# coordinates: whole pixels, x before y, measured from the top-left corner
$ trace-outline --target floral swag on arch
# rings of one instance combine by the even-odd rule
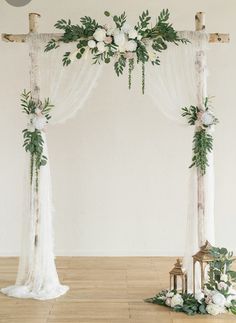
[[[51,98],[45,100],[35,97],[34,93],[24,91],[21,102],[23,111],[27,116],[27,128],[23,130],[24,142],[24,148],[29,154],[29,172],[28,189],[25,232],[16,285],[2,289],[2,292],[10,296],[40,299],[48,299],[57,297],[63,294],[68,290],[67,286],[60,285],[54,261],[52,231],[52,211],[51,188],[49,162],[46,138],[46,126],[49,121],[53,124],[63,122],[72,117],[84,104],[95,85],[100,73],[103,62],[107,64],[114,61],[114,70],[119,77],[128,66],[128,80],[130,89],[132,80],[132,74],[136,65],[141,64],[142,68],[142,92],[147,94],[158,108],[169,118],[183,124],[181,114],[187,121],[189,125],[195,126],[193,148],[192,173],[194,177],[191,191],[193,198],[189,215],[191,232],[188,233],[192,240],[197,234],[196,224],[191,222],[196,216],[196,175],[198,171],[205,180],[207,187],[207,192],[212,191],[212,182],[211,171],[213,166],[212,157],[213,140],[212,135],[213,126],[218,122],[212,111],[206,93],[202,93],[199,100],[197,93],[203,82],[202,72],[207,68],[199,58],[199,66],[200,72],[196,70],[196,55],[201,56],[207,48],[208,36],[205,32],[177,32],[169,22],[169,10],[163,10],[155,23],[151,26],[151,18],[147,10],[139,16],[139,22],[133,27],[127,23],[125,13],[119,16],[113,16],[114,26],[102,25],[89,17],[80,18],[81,25],[74,25],[69,21],[62,19],[57,22],[55,26],[64,32],[58,40],[41,35],[29,35],[28,41],[32,56],[39,56],[40,66],[39,70],[44,71],[40,75],[40,97]],[[206,200],[210,200],[207,211],[212,214],[212,199],[208,195]],[[197,241],[192,242],[190,247],[196,251]],[[193,254],[193,250],[188,250],[186,260]],[[207,224],[206,232],[212,226]],[[57,107],[53,110],[51,102]],[[106,17],[111,13],[105,12]],[[92,56],[92,63],[88,58]]]

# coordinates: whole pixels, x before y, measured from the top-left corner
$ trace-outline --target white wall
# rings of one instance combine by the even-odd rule
[[[127,77],[116,78],[112,65],[108,65],[98,87],[88,101],[85,108],[78,113],[77,117],[63,125],[50,127],[48,134],[53,180],[54,203],[56,208],[55,221],[55,246],[57,254],[70,255],[170,255],[183,254],[185,241],[188,167],[191,157],[192,129],[179,127],[162,116],[147,97],[140,94],[140,80],[136,80],[133,91],[127,90]],[[194,16],[197,11],[205,11],[207,15],[207,30],[214,32],[231,32],[231,43],[222,45],[212,44],[209,59],[210,76],[209,81],[209,95],[215,95],[215,110],[220,120],[215,137],[216,189],[216,231],[217,243],[228,247],[236,252],[236,239],[235,235],[236,217],[235,197],[236,189],[236,125],[235,95],[236,83],[236,35],[235,16],[236,4],[235,0],[184,0],[180,1],[172,0],[99,1],[91,0],[84,1],[78,0],[32,0],[28,6],[21,8],[15,8],[0,0],[0,32],[17,33],[28,32],[27,13],[37,12],[42,14],[40,31],[45,32],[54,31],[53,24],[60,18],[71,18],[74,23],[83,15],[90,15],[100,20],[104,19],[103,12],[107,10],[116,13],[126,10],[131,23],[135,23],[138,16],[147,7],[153,16],[157,16],[161,8],[169,8],[172,14],[171,18],[177,30],[194,29]],[[19,105],[19,94],[21,90],[28,87],[28,53],[26,44],[9,44],[0,42],[0,112],[0,144],[1,148],[0,171],[0,255],[13,255],[19,253],[22,198],[22,175],[24,171],[24,153],[22,147],[21,131],[26,124]]]

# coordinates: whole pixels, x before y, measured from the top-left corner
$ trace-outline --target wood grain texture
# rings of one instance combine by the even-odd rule
[[[168,272],[172,267],[176,259],[169,257],[58,257],[56,261],[60,279],[64,284],[68,284],[70,288],[69,292],[65,295],[55,300],[45,301],[25,300],[13,298],[0,294],[0,323],[155,323],[208,323],[212,322],[217,323],[227,323],[236,322],[236,318],[229,314],[221,315],[216,317],[208,316],[201,316],[189,317],[181,313],[175,313],[164,307],[145,303],[143,299],[153,296],[162,289],[168,288],[169,282],[169,277]],[[13,284],[17,270],[18,258],[0,258],[0,287],[4,287],[10,284]]]

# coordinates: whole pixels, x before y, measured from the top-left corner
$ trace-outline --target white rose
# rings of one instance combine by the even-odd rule
[[[217,315],[223,313],[225,313],[225,308],[215,304],[209,304],[208,306],[207,304],[206,311],[211,315]]]
[[[227,282],[228,280],[228,275],[226,274],[221,274],[220,280],[224,282]]]
[[[121,29],[124,33],[128,34],[132,29],[132,27],[126,22],[125,22]]]
[[[168,292],[166,295],[167,298],[172,298],[174,296],[174,292]]]
[[[98,41],[97,46],[99,53],[102,53],[106,50],[104,42],[99,42]]]
[[[105,29],[99,28],[97,28],[93,35],[94,38],[99,42],[104,40],[106,36],[106,32]]]
[[[217,284],[219,290],[223,290],[222,289],[226,290],[228,287],[228,285],[224,282],[219,282],[218,285]]]
[[[142,38],[141,34],[140,36],[139,34],[137,37],[138,40],[141,40]]]
[[[200,293],[196,293],[195,298],[199,303],[200,301],[201,303],[202,299],[204,299],[204,293],[202,292],[198,292]]]
[[[128,35],[130,39],[134,39],[137,38],[138,34],[136,30],[134,29],[133,29],[129,31],[128,34]]]
[[[202,115],[201,120],[204,125],[208,126],[213,124],[214,122],[214,117],[211,113],[207,112],[204,112]]]
[[[29,125],[27,127],[29,132],[34,132],[35,131],[35,127],[31,124],[27,124]]]
[[[92,49],[96,47],[96,42],[93,40],[89,40],[88,43],[88,47]]]
[[[126,43],[125,47],[126,51],[133,52],[137,49],[137,43],[133,40],[131,40],[127,42]]]
[[[165,302],[166,305],[170,307],[171,305],[171,298],[167,298]]]
[[[39,130],[43,130],[46,125],[47,121],[47,119],[43,116],[35,116],[32,121],[32,125],[37,129]]]
[[[221,293],[217,292],[212,296],[212,300],[214,304],[218,305],[223,307],[225,305],[226,299]]]
[[[116,45],[120,46],[124,45],[126,40],[125,35],[124,33],[118,33],[120,34],[116,34],[114,37],[114,41]]]
[[[171,307],[174,307],[178,305],[182,306],[183,304],[183,300],[180,294],[177,294],[173,296],[171,300]]]

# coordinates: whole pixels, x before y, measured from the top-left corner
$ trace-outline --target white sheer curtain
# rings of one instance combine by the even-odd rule
[[[151,66],[147,69],[146,82],[146,92],[152,99],[157,108],[168,118],[181,125],[186,126],[187,122],[181,115],[182,113],[181,108],[199,104],[199,86],[203,83],[202,80],[206,75],[198,71],[196,64],[196,59],[198,51],[206,51],[208,47],[208,35],[203,32],[187,32],[179,32],[180,36],[189,39],[192,43],[187,45],[181,44],[177,46],[170,44],[168,49],[160,55],[161,65],[156,69]],[[194,168],[190,170],[187,221],[186,246],[185,250],[184,265],[188,273],[189,289],[192,290],[192,255],[198,251],[202,244],[200,236],[203,236],[204,241],[207,240],[214,245],[214,189],[213,154],[209,154],[208,159],[210,163],[204,178],[205,208],[205,214],[204,223],[200,224],[198,216],[198,194],[197,169]],[[199,236],[199,229],[201,233]]]
[[[59,281],[54,260],[52,216],[53,211],[51,191],[51,181],[49,161],[46,138],[46,134],[43,131],[44,147],[44,154],[48,159],[47,165],[40,168],[39,183],[39,193],[36,195],[33,185],[30,185],[30,179],[27,175],[25,188],[27,193],[23,218],[22,247],[17,278],[15,285],[4,288],[1,291],[9,296],[24,298],[32,298],[42,300],[55,298],[60,296],[68,290],[68,286],[61,285]],[[90,59],[84,59],[72,64],[66,68],[62,66],[62,57],[64,52],[68,50],[68,45],[61,44],[61,47],[48,53],[44,53],[44,48],[49,38],[42,35],[32,35],[28,38],[29,48],[31,53],[39,52],[40,86],[41,99],[49,97],[51,101],[55,106],[52,112],[52,124],[63,122],[74,116],[78,110],[84,106],[86,100],[93,90],[100,75],[102,66],[98,65],[93,65]],[[36,215],[38,209],[39,211],[39,220],[37,224]],[[28,175],[30,167],[28,164]],[[34,240],[37,235],[37,242]]]
[[[48,162],[46,166],[41,167],[39,183],[39,199],[40,217],[37,240],[35,245],[35,205],[31,202],[35,192],[30,191],[30,183],[28,179],[28,196],[24,213],[23,245],[20,260],[17,280],[15,285],[2,289],[2,292],[10,296],[40,299],[43,300],[58,297],[67,291],[68,287],[60,284],[56,270],[53,251],[52,208],[50,171]],[[184,32],[180,35],[189,39],[192,44],[176,46],[170,44],[168,50],[161,54],[161,66],[147,68],[146,82],[147,80],[146,92],[153,100],[157,107],[169,118],[179,123],[185,124],[181,117],[181,107],[197,104],[197,86],[195,63],[197,51],[207,48],[207,36],[203,33],[197,32]],[[67,67],[63,67],[61,61],[63,52],[68,51],[69,44],[62,44],[60,48],[45,54],[43,50],[48,38],[41,35],[31,35],[28,40],[31,51],[37,51],[40,43],[39,63],[41,74],[41,99],[48,96],[55,105],[52,115],[52,123],[63,122],[74,116],[79,109],[83,107],[86,100],[92,92],[101,73],[102,66],[91,64],[90,58],[79,60]],[[188,215],[188,224],[187,243],[185,263],[190,275],[191,255],[199,248],[196,192],[197,188],[196,169],[193,168],[190,193],[190,205]],[[206,238],[213,242],[214,237],[213,214],[213,172],[213,159],[210,157],[210,166],[205,177],[206,201],[206,215],[204,231]],[[46,137],[44,133],[46,157],[47,155]],[[76,55],[75,51],[72,56]]]

